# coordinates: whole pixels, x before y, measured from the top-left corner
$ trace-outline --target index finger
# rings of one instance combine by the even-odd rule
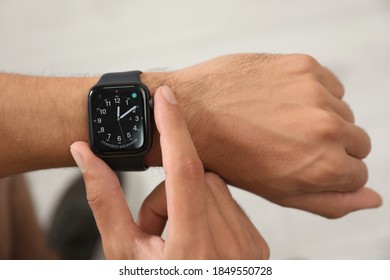
[[[204,208],[206,204],[203,198],[207,190],[205,182],[203,165],[198,155],[180,107],[169,87],[164,86],[157,89],[154,98],[155,121],[160,134],[160,142],[162,153],[163,164],[166,175],[166,188],[168,213],[171,222],[179,221],[182,222],[191,220],[196,215]]]

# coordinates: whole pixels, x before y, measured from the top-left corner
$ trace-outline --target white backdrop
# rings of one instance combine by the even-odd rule
[[[307,213],[274,205],[258,197],[233,188],[233,193],[267,240],[271,248],[271,259],[390,259],[390,191],[388,187],[390,168],[390,128],[389,124],[390,86],[390,0],[353,0],[335,1],[306,0],[286,1],[276,0],[183,1],[175,0],[159,1],[49,0],[0,0],[0,70],[27,74],[76,76],[134,69],[146,70],[156,68],[174,69],[190,65],[222,54],[238,52],[309,53],[336,73],[343,82],[347,91],[345,98],[355,112],[357,123],[366,129],[372,138],[373,149],[367,161],[370,172],[369,186],[383,194],[384,204],[380,209],[358,212],[338,220],[329,220]],[[29,176],[40,222],[47,228],[53,208],[69,182],[79,172],[75,169],[55,169],[46,171],[32,172]],[[129,203],[135,215],[142,200],[161,179],[163,172],[157,168],[144,173],[127,175],[126,186]]]

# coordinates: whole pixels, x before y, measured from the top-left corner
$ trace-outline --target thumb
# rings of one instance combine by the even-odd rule
[[[115,244],[124,240],[131,242],[129,235],[134,234],[138,229],[134,222],[126,201],[118,179],[113,171],[108,167],[106,163],[92,153],[87,143],[83,142],[76,142],[71,145],[71,153],[75,161],[82,171],[86,187],[87,199],[92,210],[100,233],[102,237],[104,247],[110,246],[116,248]],[[108,256],[107,257],[117,258],[121,256]],[[112,250],[107,250],[111,252]]]
[[[379,194],[370,188],[365,187],[353,192],[325,192],[305,194],[301,194],[296,196],[274,200],[273,201],[283,206],[295,208],[318,214],[324,217],[331,218],[339,218],[357,210],[373,208],[379,207],[382,203],[382,199]]]

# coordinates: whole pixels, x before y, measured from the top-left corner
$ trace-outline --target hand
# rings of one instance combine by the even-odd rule
[[[166,181],[160,184],[146,199],[141,208],[137,223],[134,222],[116,176],[103,161],[93,155],[86,142],[76,142],[71,147],[72,155],[82,170],[86,186],[88,200],[95,217],[102,238],[104,250],[107,258],[114,259],[252,259],[269,258],[269,249],[264,240],[245,214],[233,199],[224,181],[214,173],[204,173],[203,167],[192,141],[180,109],[172,93],[167,86],[158,89],[155,95],[155,121],[161,136],[160,141],[162,150],[163,164],[166,175]],[[169,217],[166,241],[162,240],[161,235]]]
[[[189,128],[200,157],[207,169],[216,172],[229,183],[252,192],[280,205],[301,209],[332,218],[343,216],[351,211],[380,206],[381,197],[371,189],[364,187],[368,176],[367,168],[362,159],[366,157],[370,150],[370,138],[365,132],[354,124],[354,116],[351,110],[343,100],[344,88],[334,75],[311,57],[304,55],[241,54],[224,56],[187,68],[171,73],[171,81],[178,99],[184,110]]]

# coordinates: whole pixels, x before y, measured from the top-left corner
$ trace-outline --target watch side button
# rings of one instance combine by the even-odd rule
[[[153,110],[154,108],[154,104],[153,97],[150,97],[149,100],[149,105],[150,109],[152,109]]]

